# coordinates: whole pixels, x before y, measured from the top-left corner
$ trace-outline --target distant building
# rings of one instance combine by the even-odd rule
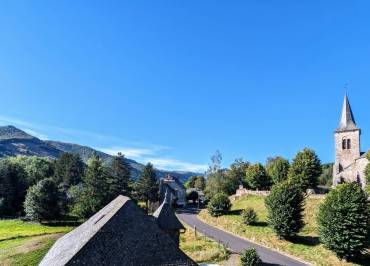
[[[175,214],[172,208],[170,201],[170,197],[169,192],[165,192],[165,197],[162,203],[156,211],[154,212],[153,217],[155,217],[155,219],[159,227],[165,232],[174,240],[178,247],[179,243],[179,239],[180,233],[185,231],[184,227],[178,219]]]
[[[40,266],[89,265],[146,266],[150,265],[157,266],[163,265],[172,266],[192,266],[197,264],[178,248],[178,246],[170,236],[157,225],[167,224],[161,219],[172,215],[164,213],[165,207],[160,213],[158,223],[152,217],[147,215],[132,201],[128,198],[123,196],[119,196],[84,223],[59,239],[55,243],[40,263]]]
[[[357,127],[347,95],[345,96],[343,104],[341,117],[339,126],[335,131],[334,135],[335,139],[335,162],[333,172],[333,187],[340,183],[347,182],[358,182],[364,188],[366,184],[366,180],[364,174],[365,167],[369,163],[365,156],[365,153],[361,152],[360,141],[361,129]]]
[[[162,203],[165,197],[165,193],[167,190],[170,194],[170,200],[169,198],[171,204],[175,203],[179,206],[185,206],[186,204],[186,189],[182,183],[182,182],[178,180],[178,178],[167,175],[167,177],[163,178],[160,179],[160,200]]]

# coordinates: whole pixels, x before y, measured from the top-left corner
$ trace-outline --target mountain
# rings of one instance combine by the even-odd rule
[[[76,144],[60,142],[61,141],[41,140],[13,126],[0,126],[0,157],[23,155],[28,156],[34,156],[47,157],[53,159],[58,158],[62,153],[67,152],[79,154],[83,161],[86,161],[95,153],[105,162],[109,163],[113,156],[86,146]],[[199,173],[176,171],[169,171],[156,169],[157,177],[160,178],[168,174],[169,174],[178,178],[183,182],[193,175],[199,175]],[[144,165],[128,158],[125,158],[132,168],[132,175],[135,179],[139,176],[143,169]]]

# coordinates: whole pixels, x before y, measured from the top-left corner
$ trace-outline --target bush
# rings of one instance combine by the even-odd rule
[[[221,215],[225,213],[230,210],[231,204],[229,199],[227,195],[223,193],[219,193],[212,197],[209,203],[208,204],[207,208],[210,215],[216,217]]]
[[[26,213],[26,217],[32,220],[40,221],[45,220],[52,220],[58,217],[60,213],[58,205],[58,200],[59,196],[58,189],[54,181],[48,178],[40,181],[35,185],[29,188],[26,197],[24,204],[25,211]]]
[[[249,248],[251,249],[246,249],[242,251],[241,256],[241,265],[244,266],[255,266],[263,264],[255,248]]]
[[[327,195],[325,201],[321,206],[317,218],[319,226],[319,233],[321,240],[327,248],[331,250],[337,254],[337,256],[343,259],[350,259],[358,255],[368,247],[370,239],[370,209],[366,194],[357,183],[346,183],[339,185]]]
[[[318,178],[322,172],[321,163],[318,157],[314,151],[310,149],[306,148],[301,151],[297,153],[296,157],[294,158],[291,166],[289,172],[289,180],[290,178],[294,184],[299,184],[304,191],[310,188],[315,188],[318,184]]]
[[[265,202],[266,207],[268,212],[268,218],[269,224],[273,229],[276,234],[281,238],[287,239],[294,236],[303,228],[304,224],[303,220],[304,200],[304,196],[299,186],[296,185],[288,181],[286,181],[279,184],[273,186],[270,195],[266,197]]]
[[[242,211],[242,217],[244,224],[248,225],[252,225],[256,223],[257,221],[257,214],[254,210],[254,209],[249,207],[249,208],[246,209]]]

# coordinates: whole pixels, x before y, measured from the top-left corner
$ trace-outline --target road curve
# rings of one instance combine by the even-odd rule
[[[182,209],[177,211],[177,215],[181,220],[192,228],[196,227],[197,231],[223,244],[229,248],[232,252],[240,253],[243,249],[252,247],[256,249],[264,264],[264,265],[268,265],[305,266],[310,265],[282,254],[251,242],[219,229],[218,229],[203,222],[197,218],[197,210],[189,208],[187,209]]]

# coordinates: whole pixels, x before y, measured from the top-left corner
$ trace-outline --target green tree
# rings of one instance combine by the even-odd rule
[[[287,160],[282,157],[278,156],[273,158],[269,158],[267,161],[266,167],[267,173],[271,178],[273,183],[277,184],[283,181],[287,180],[290,165],[288,160]]]
[[[266,207],[268,212],[268,220],[269,224],[280,239],[281,238],[288,239],[294,236],[303,228],[304,224],[303,220],[304,200],[304,196],[300,187],[294,184],[289,181],[285,181],[280,183],[273,186],[270,195],[266,197],[265,202]]]
[[[6,159],[0,159],[0,216],[11,215],[17,215],[21,213],[23,208],[22,207],[26,192],[26,187],[25,182],[26,174],[21,166],[17,164],[6,158]]]
[[[136,183],[135,188],[135,192],[137,196],[138,199],[145,201],[147,211],[149,208],[149,203],[151,202],[155,202],[159,200],[159,184],[157,180],[156,174],[152,164],[148,163],[144,168],[139,178]]]
[[[193,202],[194,204],[197,199],[198,201],[199,196],[197,191],[191,191],[191,192],[187,194],[187,198],[188,202],[189,200]]]
[[[129,187],[131,172],[131,168],[129,164],[125,160],[124,156],[120,153],[118,153],[111,162],[109,170],[109,176],[108,180],[110,199],[112,200],[116,197],[121,194],[123,195],[130,196],[131,192]]]
[[[255,189],[264,190],[268,189],[271,185],[271,180],[269,176],[267,174],[265,169],[263,165],[259,163],[255,163],[257,164],[251,165],[249,166],[246,172],[245,178],[245,182],[250,188]]]
[[[23,169],[26,174],[26,185],[27,187],[31,186],[35,184],[39,181],[46,178],[51,177],[53,174],[53,165],[51,160],[47,158],[34,156],[18,156],[16,157],[10,157],[9,160],[14,163],[18,164],[19,166],[23,168]]]
[[[326,186],[330,186],[332,185],[333,173],[333,164],[331,163],[327,163],[329,164],[323,164],[322,167],[322,172],[318,179],[318,184],[321,185]]]
[[[198,177],[196,176],[190,176],[184,184],[185,188],[194,188],[196,178]]]
[[[82,218],[86,218],[94,214],[108,203],[110,199],[108,178],[108,171],[103,165],[101,159],[97,155],[93,155],[88,162],[85,176],[83,178],[83,182],[84,186],[80,196],[77,200],[75,207],[74,205],[73,211],[76,215]]]
[[[336,253],[339,258],[350,259],[360,255],[362,251],[369,247],[370,241],[370,206],[367,200],[367,195],[357,183],[345,183],[339,185],[327,195],[324,202],[320,207],[317,219],[319,226],[319,232],[320,238],[326,247]]]
[[[57,184],[61,183],[67,188],[73,185],[76,185],[81,182],[84,175],[85,165],[78,154],[68,153],[64,153],[55,161],[54,166],[55,171],[54,174],[54,178]]]
[[[229,180],[231,189],[234,193],[240,184],[244,183],[245,175],[246,177],[246,172],[251,163],[247,162],[240,158],[241,159],[236,159],[230,166],[228,171],[227,172],[227,176]]]
[[[195,188],[199,190],[204,190],[206,185],[206,181],[204,177],[205,176],[197,176],[195,179],[194,184],[194,188]]]
[[[366,182],[367,186],[370,186],[370,164],[368,163],[365,169],[365,174]],[[366,155],[366,157],[368,160],[370,162],[370,151],[368,151]]]
[[[210,215],[215,217],[220,216],[223,214],[224,214],[230,210],[231,204],[231,203],[227,195],[223,193],[217,193],[219,194],[215,194],[213,198],[210,201],[207,206],[207,209]]]
[[[310,188],[315,188],[318,184],[318,178],[322,172],[321,164],[320,160],[314,151],[310,149],[306,148],[301,151],[297,153],[296,157],[294,158],[291,166],[289,172],[289,177],[294,183],[299,184],[304,191]]]
[[[49,178],[40,181],[36,184],[29,188],[25,199],[24,206],[26,217],[32,220],[39,221],[45,220],[47,221],[52,220],[58,218],[60,214],[58,202],[59,195],[57,186],[53,180]]]

